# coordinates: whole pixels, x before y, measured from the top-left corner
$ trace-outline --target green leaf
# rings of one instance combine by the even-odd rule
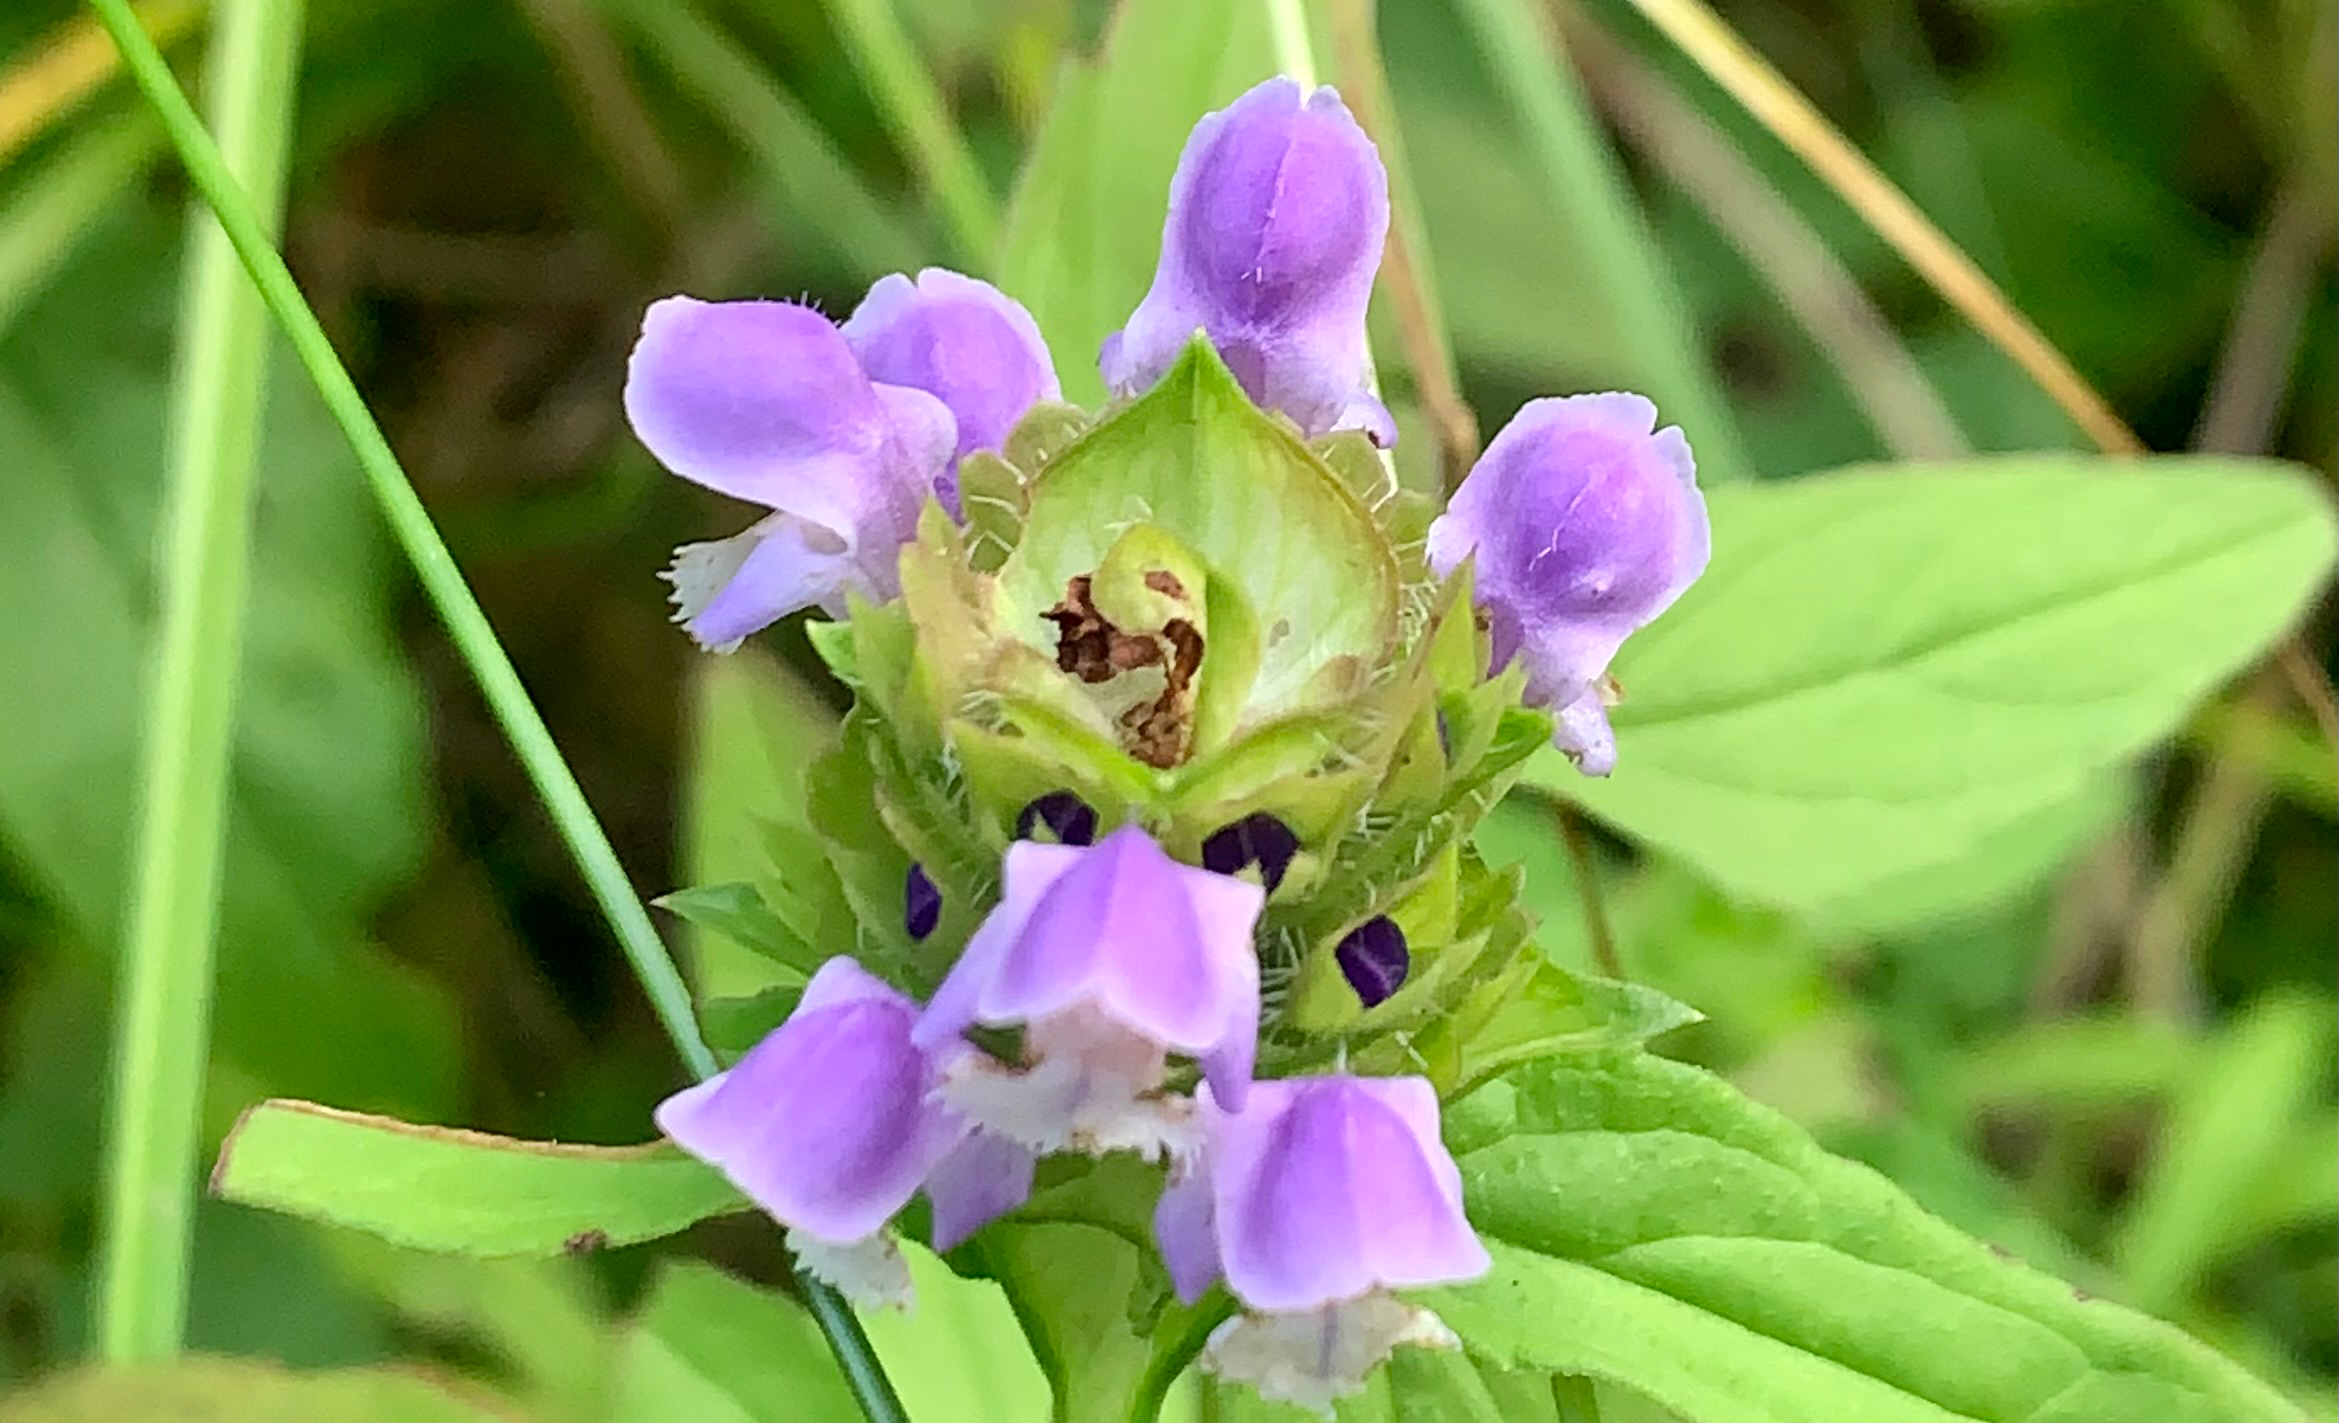
[[[356,1369],[296,1374],[271,1363],[223,1358],[190,1358],[162,1364],[93,1368],[55,1378],[0,1403],[0,1423],[215,1423],[226,1418],[245,1423],[455,1423],[516,1423],[515,1414],[472,1384],[453,1392],[409,1369]]]
[[[1802,908],[1841,899],[1873,883],[1965,854],[1993,831],[2060,800],[2177,727],[2192,703],[2264,648],[2293,618],[2333,561],[2330,503],[2297,469],[2252,460],[2174,458],[2140,461],[2033,456],[1904,469],[1854,468],[1782,484],[1718,489],[1710,497],[1715,553],[1710,572],[1665,616],[1627,645],[1614,670],[1628,697],[1615,711],[1622,763],[1606,782],[1579,776],[1554,754],[1528,773],[1628,833],[1671,849],[1738,894]]]
[[[1065,68],[1011,205],[998,267],[999,285],[1029,308],[1057,359],[1068,400],[1090,406],[1105,397],[1094,359],[1105,337],[1121,325],[1147,290],[1156,263],[1172,173],[1187,134],[1196,120],[1275,71],[1265,9],[1251,0],[1130,0],[1118,6],[1101,57]]]
[[[721,1175],[663,1142],[617,1148],[525,1141],[458,1129],[421,1126],[294,1101],[275,1100],[248,1110],[222,1148],[211,1189],[225,1199],[362,1230],[399,1244],[435,1251],[484,1256],[561,1254],[660,1238],[707,1218],[748,1208],[746,1202]]]
[[[808,1313],[790,1301],[744,1284],[703,1263],[674,1259],[665,1263],[645,1305],[626,1333],[612,1423],[821,1423],[856,1419],[860,1413]]]
[[[711,930],[780,967],[797,980],[808,977],[826,955],[807,943],[770,909],[754,885],[741,883],[727,883],[674,891],[651,901],[698,929]]]
[[[795,1302],[692,1261],[667,1261],[627,1336],[614,1423],[846,1423],[861,1417],[809,1316]],[[911,1311],[870,1311],[862,1324],[913,1423],[1042,1423],[1051,1416],[1049,1388],[998,1285],[956,1276],[932,1253],[903,1242],[917,1298]]]
[[[1424,1297],[1475,1351],[1501,1364],[1586,1374],[1628,1386],[1694,1423],[1775,1423],[1813,1418],[1889,1423],[2057,1419],[2270,1420],[2296,1417],[2279,1395],[2179,1332],[2006,1259],[1922,1211],[1880,1175],[1827,1154],[1798,1129],[1706,1073],[1639,1053],[1593,1063],[1555,1062],[1524,1071],[1489,1088],[1461,1114],[1479,1145],[1459,1157],[1470,1213],[1496,1260],[1486,1280]],[[1488,1140],[1495,1118],[1512,1134]]]

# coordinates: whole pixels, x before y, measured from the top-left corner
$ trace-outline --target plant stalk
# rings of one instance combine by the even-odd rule
[[[130,907],[114,1053],[97,1300],[99,1351],[112,1363],[166,1358],[178,1353],[184,1332],[190,1236],[208,1045],[214,956],[251,535],[251,499],[263,405],[268,333],[265,318],[219,229],[197,205],[191,213],[184,262],[160,571],[160,630],[150,681]],[[280,222],[302,19],[302,0],[223,0],[217,10],[207,66],[221,172],[241,180],[252,194],[246,217],[262,238]]]

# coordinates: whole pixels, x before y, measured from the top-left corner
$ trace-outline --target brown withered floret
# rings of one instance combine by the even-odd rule
[[[1179,618],[1168,621],[1159,634],[1125,633],[1095,609],[1089,575],[1070,578],[1064,598],[1044,614],[1058,629],[1057,659],[1059,668],[1089,684],[1101,684],[1141,668],[1160,667],[1164,685],[1158,695],[1128,707],[1118,718],[1123,747],[1145,764],[1164,769],[1181,763],[1190,752],[1195,678],[1204,654],[1204,638],[1191,622]],[[1186,596],[1181,582],[1165,569],[1146,573],[1146,586],[1173,599]]]

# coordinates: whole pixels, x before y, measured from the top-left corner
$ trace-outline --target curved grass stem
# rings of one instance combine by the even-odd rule
[[[718,1066],[695,1021],[687,987],[516,671],[367,406],[271,240],[268,229],[126,0],[88,0],[100,22],[112,36],[132,77],[155,110],[200,195],[354,451],[386,521],[558,829],[680,1056],[699,1078],[713,1074]],[[825,1284],[800,1276],[799,1284],[860,1405],[873,1423],[905,1423],[906,1416],[852,1313]]]

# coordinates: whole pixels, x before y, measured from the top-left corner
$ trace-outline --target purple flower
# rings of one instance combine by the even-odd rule
[[[1654,404],[1636,394],[1610,393],[1531,401],[1497,434],[1429,532],[1427,550],[1432,568],[1444,577],[1475,552],[1475,600],[1492,627],[1492,672],[1519,658],[1527,668],[1526,702],[1555,710],[1555,742],[1587,775],[1608,775],[1617,757],[1604,696],[1607,667],[1625,638],[1667,608],[1704,570],[1710,552],[1709,530],[1690,449],[1679,428],[1657,430]]]
[[[1001,449],[1009,431],[1037,401],[1060,399],[1061,389],[1041,333],[1026,309],[989,284],[942,268],[927,268],[914,280],[896,273],[879,279],[840,330],[872,381],[929,392],[947,406],[956,422],[956,449],[947,471],[936,479],[936,493],[955,518],[958,513],[956,458],[976,451]]]
[[[936,1248],[946,1249],[1028,1195],[1034,1161],[1028,1152],[980,1133],[933,1099],[938,1063],[912,1043],[917,1004],[841,956],[820,967],[790,1018],[731,1068],[662,1102],[654,1113],[659,1128],[686,1151],[710,1163],[787,1229],[787,1241],[804,1267],[863,1303],[906,1303],[910,1286],[905,1266],[885,1230],[889,1221],[923,1185],[934,1205]]]
[[[1246,1311],[1216,1329],[1202,1355],[1203,1366],[1223,1377],[1250,1382],[1267,1398],[1328,1411],[1331,1399],[1361,1389],[1365,1373],[1401,1344],[1453,1347],[1456,1339],[1433,1314],[1395,1298],[1394,1290],[1468,1280],[1483,1274],[1492,1263],[1463,1213],[1460,1174],[1440,1139],[1436,1093],[1426,1079],[1330,1076],[1258,1082],[1240,1112],[1225,1111],[1205,1093],[1199,1103],[1205,1142],[1200,1155],[1177,1171],[1156,1208],[1156,1233],[1175,1288],[1189,1304],[1221,1276]]]
[[[1159,264],[1150,290],[1122,330],[1105,340],[1100,371],[1116,394],[1140,393],[1166,373],[1198,330],[1203,331],[1252,399],[1288,415],[1310,436],[1336,429],[1362,429],[1383,447],[1395,442],[1395,424],[1369,388],[1365,314],[1389,223],[1387,177],[1376,150],[1329,86],[1306,95],[1298,83],[1284,76],[1264,82],[1197,124],[1184,149],[1172,184]]]
[[[848,591],[883,600],[898,591],[897,549],[914,534],[920,506],[950,463],[957,438],[954,419],[942,401],[923,391],[872,382],[835,326],[808,307],[773,301],[710,303],[673,296],[651,305],[630,360],[623,402],[636,435],[666,467],[699,485],[774,511],[744,534],[716,542],[683,546],[668,572],[680,621],[702,646],[723,651],[799,607],[816,606],[841,616]]]
[[[1345,935],[1335,948],[1335,960],[1342,974],[1367,1009],[1387,1000],[1407,980],[1410,964],[1408,944],[1401,928],[1389,916],[1381,915],[1368,920]]]
[[[1011,1068],[981,1054],[966,1053],[945,1074],[943,1098],[981,1126],[1037,1150],[1177,1152],[1191,1139],[1190,1104],[1158,1093],[1169,1053],[1196,1058],[1222,1101],[1242,1103],[1256,1053],[1260,998],[1252,933],[1265,897],[1258,886],[1174,862],[1142,829],[1126,825],[1090,848],[1019,841],[1006,851],[1002,897],[941,985],[917,1027],[916,1040],[930,1050],[947,1048],[973,1025],[1023,1028],[1023,1064]]]

